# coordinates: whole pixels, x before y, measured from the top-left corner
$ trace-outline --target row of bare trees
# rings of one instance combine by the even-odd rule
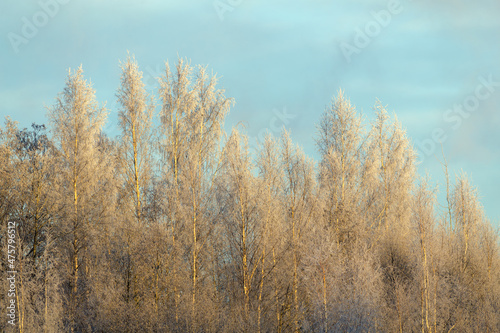
[[[436,203],[437,186],[428,178],[417,177],[415,152],[400,123],[390,116],[380,101],[375,104],[376,119],[368,126],[341,90],[322,114],[315,136],[320,159],[317,163],[308,158],[285,130],[276,138],[269,135],[256,151],[249,150],[246,136],[236,129],[226,136],[222,124],[233,102],[217,85],[217,78],[181,59],[172,70],[167,63],[155,98],[146,90],[136,60],[130,56],[122,65],[121,83],[116,94],[121,134],[111,139],[103,132],[108,110],[98,103],[81,67],[68,73],[64,89],[48,112],[49,128],[38,124],[22,131],[9,118],[0,129],[1,309],[5,315],[9,285],[7,278],[7,223],[16,224],[16,323],[13,327],[2,314],[0,330],[16,332],[238,332],[500,332],[500,259],[498,234],[484,214],[477,193],[464,174],[449,182],[447,163],[444,159],[446,203],[442,208]]]

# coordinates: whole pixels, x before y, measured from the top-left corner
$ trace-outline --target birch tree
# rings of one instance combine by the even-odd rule
[[[19,325],[20,331],[41,330],[47,320],[46,316],[39,315],[37,308],[41,307],[46,297],[44,290],[45,274],[45,268],[47,264],[43,259],[49,233],[52,233],[51,224],[54,203],[52,189],[54,177],[52,158],[53,153],[51,144],[45,133],[45,126],[32,124],[32,131],[25,129],[16,133],[16,144],[14,165],[17,192],[18,198],[15,208],[18,234],[18,240],[20,247],[19,267],[20,273],[19,278],[19,316],[20,320]]]
[[[151,178],[152,167],[151,163],[152,155],[151,156],[152,122],[154,105],[151,99],[146,92],[144,83],[142,81],[142,74],[139,70],[138,64],[133,57],[128,56],[127,60],[121,64],[122,73],[121,78],[121,85],[117,93],[119,109],[119,124],[122,132],[120,138],[122,145],[120,151],[123,164],[123,177],[125,189],[124,193],[131,193],[127,196],[133,205],[133,210],[136,221],[141,222],[142,208],[144,205],[144,192]]]
[[[84,79],[82,66],[75,71],[69,71],[64,90],[58,97],[54,106],[50,108],[48,114],[55,144],[60,151],[59,158],[60,166],[58,190],[60,209],[60,240],[66,256],[67,282],[67,318],[66,327],[72,331],[86,329],[90,324],[86,312],[88,305],[89,286],[87,282],[89,266],[87,254],[89,243],[90,226],[100,220],[94,208],[99,197],[100,187],[98,173],[98,156],[97,144],[106,116],[105,109],[100,107],[95,99],[95,93],[90,84]]]
[[[282,324],[283,285],[282,269],[287,269],[282,267],[284,263],[282,259],[287,249],[287,244],[285,240],[284,215],[285,210],[283,202],[284,194],[284,173],[282,167],[279,144],[275,138],[268,135],[259,149],[256,162],[259,173],[259,188],[261,189],[259,211],[262,221],[261,245],[262,251],[261,255],[257,321],[257,331],[269,331],[273,329],[280,331]]]
[[[478,330],[483,321],[479,319],[479,314],[474,310],[478,309],[482,313],[481,318],[484,316],[484,302],[480,301],[485,298],[485,292],[484,287],[487,283],[487,269],[480,270],[481,262],[479,258],[480,244],[480,231],[485,220],[483,209],[479,202],[477,189],[472,186],[465,174],[456,177],[456,182],[451,191],[452,215],[455,226],[455,246],[453,259],[454,273],[449,279],[455,283],[455,288],[459,290],[459,293],[454,293],[450,290],[450,295],[454,304],[452,309],[453,313],[450,317],[450,325],[453,323],[454,327],[459,330],[466,330],[474,327]]]
[[[353,242],[359,232],[358,224],[360,219],[358,215],[359,197],[359,190],[363,152],[363,132],[361,124],[361,118],[357,115],[354,106],[344,97],[344,93],[341,89],[331,105],[324,112],[318,127],[318,135],[316,143],[321,156],[319,177],[321,190],[326,198],[325,211],[326,217],[336,234],[337,244]]]
[[[437,298],[436,291],[437,291],[435,269],[435,263],[433,263],[434,252],[432,252],[433,234],[433,228],[435,224],[434,211],[434,193],[429,189],[428,180],[424,178],[419,186],[414,196],[414,200],[412,210],[412,221],[415,228],[417,229],[420,252],[420,267],[421,272],[420,283],[421,295],[420,299],[421,305],[421,321],[420,323],[422,332],[436,332],[437,328],[436,315],[436,306],[435,302]]]
[[[0,168],[3,180],[2,189],[10,193],[2,193],[2,216],[8,221],[10,225],[15,225],[15,268],[4,271],[16,271],[16,313],[18,318],[16,325],[20,332],[39,331],[45,331],[57,328],[61,318],[57,315],[61,309],[57,297],[51,297],[55,293],[49,292],[48,282],[53,283],[57,289],[57,282],[53,279],[51,267],[57,258],[48,258],[46,253],[54,253],[49,250],[50,237],[53,232],[51,227],[53,208],[53,197],[51,192],[54,176],[52,160],[53,153],[52,146],[45,133],[45,126],[32,124],[32,130],[24,129],[19,131],[16,124],[8,119],[5,130],[0,130],[0,153],[5,159]],[[53,313],[50,319],[47,309],[51,309]],[[46,305],[46,311],[42,311]]]
[[[415,169],[415,154],[413,149],[410,145],[406,133],[397,119],[391,122],[385,107],[378,100],[375,107],[377,117],[370,133],[370,155],[366,164],[368,171],[372,166],[373,162],[378,172],[374,184],[376,187],[372,193],[375,195],[375,202],[369,205],[368,211],[372,210],[371,207],[375,208],[374,215],[371,217],[372,221],[371,225],[378,228],[383,227],[388,229],[400,226],[408,231],[409,211],[408,207],[411,200],[412,181],[414,181]],[[406,226],[394,225],[395,221],[399,221],[399,224],[406,223]]]
[[[465,175],[459,175],[453,185],[449,182],[447,161],[443,162],[446,179],[446,205],[440,213],[430,179],[416,179],[415,153],[402,126],[379,101],[375,106],[375,118],[368,133],[364,132],[362,119],[341,90],[324,112],[315,138],[320,155],[318,170],[285,130],[278,140],[268,136],[253,156],[248,149],[245,136],[234,130],[227,139],[222,124],[232,102],[217,85],[217,76],[207,74],[207,69],[179,60],[172,72],[167,62],[158,92],[161,103],[158,128],[154,128],[154,100],[146,93],[139,68],[133,56],[121,64],[122,76],[117,94],[121,134],[114,140],[102,132],[106,111],[97,102],[91,84],[84,79],[82,67],[68,73],[64,89],[48,112],[50,137],[39,124],[21,131],[9,118],[0,130],[0,305],[15,297],[16,332],[254,332],[381,332],[500,332],[500,251],[497,232],[481,206],[479,192]],[[12,287],[7,278],[10,261],[16,262],[16,295],[8,296]],[[13,225],[16,235],[15,260],[8,254]],[[0,321],[0,331],[9,331],[6,315]]]
[[[293,323],[292,328],[294,332],[300,331],[300,324],[302,317],[302,298],[299,294],[301,251],[301,236],[308,223],[310,223],[315,211],[314,188],[315,184],[314,177],[314,167],[312,161],[306,158],[304,154],[297,146],[292,143],[289,133],[284,130],[281,139],[281,151],[282,167],[285,173],[284,192],[284,200],[287,209],[286,218],[286,222],[288,226],[291,261],[293,269],[291,285],[293,304],[293,308],[291,316]]]
[[[135,59],[129,55],[125,62],[121,63],[121,84],[117,93],[119,109],[119,126],[121,130],[119,152],[119,172],[123,187],[120,194],[119,204],[124,212],[122,229],[123,233],[123,241],[126,245],[123,261],[124,287],[126,310],[125,321],[129,322],[135,314],[147,307],[139,301],[137,289],[141,287],[137,278],[144,275],[146,271],[140,271],[136,263],[138,259],[137,254],[144,250],[141,244],[145,237],[136,237],[144,233],[144,216],[146,192],[152,180],[152,123],[154,107],[152,100],[146,92],[139,67]],[[155,309],[157,313],[158,301],[154,296]],[[153,250],[159,250],[156,246]],[[152,288],[157,290],[157,286]]]
[[[238,291],[236,291],[232,306],[235,316],[241,318],[237,324],[244,332],[255,330],[256,324],[253,315],[253,300],[255,293],[257,272],[261,259],[260,249],[262,240],[261,236],[262,230],[259,219],[258,192],[256,179],[252,174],[251,160],[244,136],[242,138],[237,130],[233,131],[226,145],[223,164],[223,177],[227,177],[226,183],[227,187],[224,203],[224,221],[229,247],[228,251],[232,259],[231,275],[236,278]]]
[[[454,187],[452,194],[452,212],[455,222],[461,243],[462,252],[461,259],[461,271],[463,272],[468,269],[470,258],[471,244],[475,239],[477,231],[483,220],[483,213],[477,197],[477,189],[474,189],[470,184],[469,180],[463,175],[456,178],[456,184]]]
[[[185,258],[189,265],[184,272],[189,272],[191,284],[188,289],[184,289],[184,295],[190,294],[190,330],[194,332],[198,331],[198,294],[204,282],[200,280],[204,263],[203,252],[209,245],[208,239],[213,229],[214,210],[209,208],[216,203],[213,199],[214,179],[220,167],[220,147],[219,142],[222,131],[222,123],[232,101],[224,96],[224,91],[216,88],[217,77],[208,75],[205,68],[199,66],[194,74],[191,66],[179,60],[175,74],[171,73],[168,63],[166,65],[165,74],[160,80],[160,96],[162,103],[161,119],[164,142],[161,149],[163,155],[165,182],[169,185],[168,196],[174,199],[168,204],[169,222],[171,228],[172,248],[175,252],[184,247],[183,253],[189,253],[189,259]],[[174,289],[175,308],[178,309],[179,291]],[[182,230],[185,236],[181,245],[177,244]],[[175,281],[180,280],[176,277],[180,272],[174,271]]]
[[[415,262],[411,252],[410,241],[412,237],[410,225],[411,202],[415,171],[415,155],[404,130],[397,119],[391,121],[384,106],[378,100],[375,107],[376,117],[369,134],[367,154],[364,165],[363,178],[363,186],[365,190],[363,209],[366,215],[369,243],[378,253],[380,264],[385,273],[387,318],[391,318],[386,329],[404,331],[405,326],[413,315],[409,302],[411,293],[416,291],[413,282],[415,275]]]

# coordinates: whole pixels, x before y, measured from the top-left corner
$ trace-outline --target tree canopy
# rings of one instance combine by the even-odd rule
[[[374,105],[375,121],[367,124],[341,89],[319,118],[315,137],[320,161],[310,159],[285,129],[278,137],[268,135],[255,151],[250,150],[245,133],[236,128],[226,135],[223,124],[233,102],[206,68],[180,59],[173,69],[166,63],[156,94],[147,93],[139,66],[132,55],[121,63],[121,80],[116,95],[120,134],[112,139],[103,132],[107,111],[96,99],[94,90],[81,69],[70,70],[63,89],[48,112],[49,126],[33,124],[32,129],[21,129],[8,117],[0,131],[1,304],[3,309],[15,299],[15,322],[4,315],[0,321],[0,330],[18,332],[255,332],[500,332],[500,257],[498,235],[482,209],[476,189],[464,173],[449,180],[447,163],[443,162],[447,183],[440,188],[428,177],[418,178],[415,151],[401,123],[377,100]],[[15,298],[9,296],[9,265],[15,265]],[[437,190],[446,191],[447,204],[441,209],[436,200]]]

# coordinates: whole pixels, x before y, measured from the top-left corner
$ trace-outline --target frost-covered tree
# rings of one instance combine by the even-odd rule
[[[275,138],[269,135],[265,139],[258,151],[256,162],[260,192],[259,199],[259,215],[261,219],[261,255],[257,317],[257,328],[258,332],[279,329],[282,325],[282,307],[284,294],[282,286],[283,278],[283,271],[285,263],[282,259],[288,249],[288,245],[285,238],[285,206],[283,201],[284,195],[284,175],[281,158],[279,151],[279,144]]]
[[[121,78],[121,85],[117,92],[118,104],[120,109],[119,114],[119,123],[121,131],[120,141],[121,145],[120,150],[121,157],[122,175],[125,188],[123,192],[130,193],[127,197],[132,202],[136,221],[140,221],[144,204],[144,193],[152,176],[152,123],[154,107],[153,102],[146,92],[144,83],[142,81],[142,72],[139,71],[139,66],[133,57],[128,56],[127,60],[121,64],[122,73]]]
[[[17,293],[16,297],[18,319],[17,323],[20,332],[37,331],[56,329],[62,318],[57,314],[61,312],[60,298],[56,291],[58,285],[53,275],[54,265],[58,257],[49,258],[48,253],[54,254],[51,236],[54,234],[52,215],[54,211],[53,189],[54,181],[53,147],[45,132],[45,126],[32,124],[32,130],[25,129],[18,130],[16,124],[7,119],[5,129],[2,133],[2,156],[7,157],[1,168],[3,174],[9,176],[2,179],[9,180],[2,188],[9,192],[9,196],[4,196],[4,207],[9,209],[4,216],[10,224],[15,224],[15,242],[16,248],[15,269],[7,269],[16,271]],[[49,308],[53,314],[49,319]]]
[[[140,289],[149,288],[142,277],[147,276],[151,272],[153,281],[160,281],[154,275],[159,275],[158,259],[150,270],[147,266],[141,269],[139,262],[144,254],[144,249],[142,245],[146,237],[144,225],[148,222],[143,214],[147,209],[147,192],[150,188],[153,177],[153,125],[152,125],[154,106],[152,99],[147,93],[142,78],[142,74],[134,57],[129,55],[125,62],[121,63],[121,84],[118,90],[117,95],[119,110],[118,114],[121,133],[119,137],[118,162],[119,167],[117,171],[121,182],[121,188],[118,200],[120,219],[121,240],[125,245],[125,250],[120,261],[122,261],[120,272],[123,276],[124,310],[119,312],[124,315],[125,329],[131,331],[136,330],[141,324],[141,317],[145,317],[149,307],[145,304],[154,303],[154,312],[158,315],[158,283],[150,287],[156,292],[147,295],[152,297],[141,297]],[[153,247],[153,251],[159,251],[162,247]],[[151,257],[159,257],[157,253]]]
[[[155,123],[154,97],[146,92],[137,62],[130,56],[123,64],[117,99],[120,135],[110,139],[102,130],[107,112],[97,103],[93,89],[83,76],[82,68],[69,72],[64,89],[48,112],[50,136],[41,125],[20,131],[10,119],[0,129],[0,301],[5,306],[10,285],[6,277],[9,260],[16,264],[16,331],[23,332],[310,332],[500,332],[500,252],[498,230],[493,228],[480,203],[478,192],[465,175],[450,184],[445,160],[446,206],[440,212],[430,178],[416,179],[415,153],[401,124],[377,101],[369,132],[364,132],[364,122],[341,90],[321,116],[315,139],[320,154],[317,168],[285,131],[277,140],[269,135],[254,154],[248,150],[245,137],[236,130],[227,138],[222,124],[232,102],[217,85],[217,78],[202,67],[194,67],[181,59],[172,71],[167,63],[157,92],[160,103],[159,122]],[[11,224],[16,229],[15,260],[8,256]],[[0,331],[9,330],[6,315],[0,321]]]
[[[282,167],[284,174],[284,191],[283,200],[286,208],[285,213],[285,222],[287,225],[287,229],[289,245],[289,258],[292,269],[291,283],[292,307],[290,314],[289,323],[294,332],[298,332],[300,328],[300,323],[303,317],[303,302],[300,283],[302,279],[301,275],[302,239],[302,235],[306,232],[308,224],[312,222],[315,212],[316,205],[315,192],[315,173],[313,161],[308,159],[303,152],[297,145],[293,144],[289,133],[284,130],[280,139],[280,148]]]
[[[59,150],[58,159],[58,185],[54,189],[58,195],[59,242],[63,253],[65,279],[67,283],[66,318],[66,327],[72,331],[86,329],[90,325],[89,308],[89,291],[91,287],[89,283],[89,261],[88,252],[92,242],[91,231],[100,221],[98,208],[103,207],[99,204],[100,194],[106,189],[99,181],[100,157],[98,147],[99,137],[106,118],[106,110],[99,106],[95,98],[95,93],[90,84],[83,78],[83,70],[81,66],[75,71],[69,71],[64,90],[58,97],[54,106],[49,109],[49,116],[54,143]]]
[[[254,307],[258,276],[258,269],[260,265],[261,257],[262,228],[259,216],[259,191],[256,178],[252,173],[253,168],[245,137],[240,134],[237,130],[233,130],[224,149],[223,167],[221,172],[221,176],[226,187],[219,200],[222,204],[224,229],[224,235],[227,239],[227,252],[230,256],[230,260],[227,274],[231,276],[229,281],[235,281],[228,286],[234,290],[231,309],[232,317],[243,331],[255,331],[257,324],[253,311]]]
[[[159,95],[163,105],[160,114],[163,139],[160,151],[162,155],[164,180],[166,184],[168,200],[166,204],[168,213],[168,222],[171,228],[172,250],[179,256],[174,265],[176,271],[172,271],[175,286],[182,281],[182,291],[174,289],[175,308],[178,309],[178,301],[184,301],[187,296],[190,300],[190,316],[186,317],[189,328],[193,332],[197,331],[200,321],[206,323],[211,320],[203,312],[199,311],[198,304],[207,296],[208,280],[204,278],[204,270],[208,268],[207,256],[203,256],[210,246],[208,240],[213,230],[217,213],[214,208],[214,180],[220,168],[221,158],[220,141],[223,121],[232,101],[224,96],[224,90],[216,88],[217,78],[209,75],[204,67],[193,68],[180,59],[173,75],[167,62],[165,73],[160,79]],[[187,279],[191,282],[189,286],[183,284]],[[201,298],[200,293],[206,295]]]
[[[405,131],[398,120],[390,121],[385,107],[378,100],[375,107],[377,117],[369,134],[369,146],[365,167],[366,177],[365,182],[368,194],[366,208],[367,214],[373,214],[369,217],[372,227],[389,229],[400,228],[408,232],[409,210],[415,172],[415,154],[406,135]]]
[[[345,96],[341,89],[337,96],[323,114],[318,127],[318,136],[316,141],[321,157],[319,174],[321,191],[324,198],[325,217],[329,222],[336,234],[337,244],[353,242],[360,231],[359,227],[361,216],[359,212],[361,168],[363,160],[363,131],[360,117],[356,112],[355,108]]]
[[[420,272],[420,277],[415,281],[419,281],[420,287],[421,318],[420,323],[422,331],[427,332],[437,331],[436,307],[437,295],[436,263],[433,262],[435,254],[433,244],[434,243],[433,230],[436,224],[434,207],[435,195],[429,187],[428,179],[422,179],[414,195],[412,210],[412,224],[418,236],[418,240],[420,256],[419,260]]]

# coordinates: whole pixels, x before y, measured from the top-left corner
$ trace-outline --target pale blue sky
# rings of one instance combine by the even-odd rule
[[[114,0],[5,0],[0,3],[0,119],[9,115],[24,128],[33,122],[47,123],[45,105],[52,105],[56,96],[63,88],[67,70],[83,64],[85,76],[92,81],[99,101],[106,102],[110,113],[106,133],[116,133],[115,92],[119,84],[119,60],[124,60],[128,50],[136,56],[150,90],[155,88],[153,77],[159,74],[166,60],[175,63],[178,55],[191,59],[191,63],[206,65],[221,77],[220,86],[226,89],[226,95],[235,98],[236,103],[226,121],[227,129],[244,120],[252,140],[262,131],[284,125],[291,130],[294,140],[303,146],[307,154],[317,159],[314,143],[315,126],[325,107],[341,87],[353,104],[370,120],[373,115],[372,107],[377,98],[399,117],[422,157],[419,173],[428,170],[435,182],[443,182],[441,167],[434,157],[432,131],[438,131],[437,137],[446,137],[443,143],[452,175],[464,170],[478,187],[487,215],[499,226],[500,214],[500,144],[500,3],[490,0],[471,1],[459,0],[326,1],[322,0],[297,1],[225,0],[216,1]],[[463,109],[462,114],[454,110],[455,104]],[[346,50],[357,50],[346,57]]]

